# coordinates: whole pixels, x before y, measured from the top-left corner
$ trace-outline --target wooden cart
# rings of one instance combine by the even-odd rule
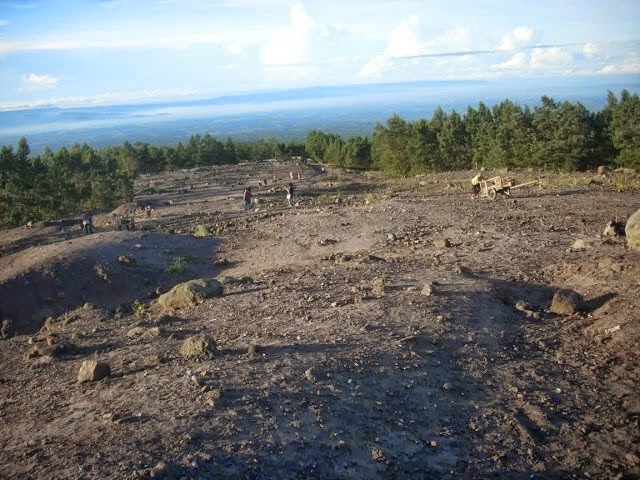
[[[498,193],[500,193],[508,197],[513,189],[538,183],[537,181],[533,181],[516,185],[515,179],[511,177],[505,177],[497,176],[480,182],[480,189],[481,197],[486,197],[494,201]]]

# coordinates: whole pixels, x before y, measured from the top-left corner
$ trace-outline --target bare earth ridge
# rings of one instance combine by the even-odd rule
[[[138,181],[136,203],[117,208],[116,213],[136,215],[136,231],[116,231],[110,211],[95,216],[96,234],[84,236],[73,222],[51,222],[0,232],[0,314],[12,321],[7,340],[0,340],[0,477],[11,479],[213,478],[286,479],[552,479],[577,478],[628,479],[640,477],[638,370],[640,303],[640,253],[627,248],[624,237],[601,235],[609,219],[622,218],[640,208],[638,191],[616,191],[617,175],[512,173],[519,181],[540,180],[540,185],[514,191],[513,199],[471,199],[467,190],[473,172],[444,173],[397,181],[376,173],[360,173],[280,163],[272,165],[220,167],[190,172],[147,176]],[[224,283],[224,295],[176,312],[162,312],[156,297],[178,283],[195,278],[216,278]],[[555,315],[548,310],[558,288],[574,289],[585,301],[574,315]],[[190,358],[179,353],[183,340],[198,334],[216,341],[214,354]],[[99,381],[78,383],[78,372],[85,359],[109,364],[111,375]],[[299,193],[297,207],[287,207],[284,190],[292,170]],[[247,213],[242,208],[242,188],[249,183],[259,204]],[[149,218],[142,210],[147,204],[155,208]]]

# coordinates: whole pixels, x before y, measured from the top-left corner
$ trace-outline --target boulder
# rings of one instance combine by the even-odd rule
[[[640,208],[629,218],[626,224],[625,229],[625,233],[628,245],[632,249],[640,251]]]
[[[607,166],[602,165],[597,167],[597,174],[600,175],[605,175],[607,170],[606,167]]]
[[[82,383],[102,380],[102,379],[111,375],[111,371],[109,365],[105,363],[99,362],[95,360],[85,360],[82,365],[79,371],[78,376],[78,382]]]
[[[584,303],[582,296],[578,293],[570,289],[559,289],[554,295],[550,310],[553,313],[560,315],[571,315],[583,309]]]
[[[168,292],[161,295],[158,299],[158,303],[167,311],[171,311],[194,306],[209,298],[223,296],[223,285],[217,279],[195,279],[176,285]]]
[[[205,335],[201,334],[199,335],[191,336],[184,340],[178,352],[183,356],[188,357],[207,357],[213,354],[216,348],[216,344],[214,339]]]

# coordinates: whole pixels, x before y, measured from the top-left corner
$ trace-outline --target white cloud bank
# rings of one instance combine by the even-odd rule
[[[417,56],[423,52],[423,47],[420,39],[419,20],[418,16],[411,16],[404,20],[391,31],[386,47],[383,53],[374,57],[368,62],[367,62],[356,76],[362,78],[377,78],[381,77],[383,73],[393,68],[393,57]]]
[[[503,37],[501,43],[498,48],[500,50],[514,50],[520,47],[529,43],[532,39],[535,31],[532,27],[526,26],[518,26],[511,32]]]
[[[266,43],[262,46],[260,55],[261,63],[267,66],[282,66],[306,64],[310,62],[313,39],[318,31],[315,21],[309,14],[302,3],[298,2],[293,4],[289,12],[290,24],[280,30]]]
[[[41,74],[32,73],[23,76],[23,81],[26,90],[37,90],[54,88],[58,82],[57,78],[47,74]]]

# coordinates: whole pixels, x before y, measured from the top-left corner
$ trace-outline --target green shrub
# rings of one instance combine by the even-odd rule
[[[371,205],[379,203],[380,200],[378,196],[372,193],[370,193],[366,195],[365,199],[365,203],[369,205]]]
[[[195,226],[193,236],[196,237],[206,237],[210,235],[210,234],[206,226],[202,225],[203,224],[199,224]]]
[[[182,258],[178,258],[174,260],[174,261],[167,269],[167,273],[174,275],[179,275],[183,273],[185,269],[187,261]]]

